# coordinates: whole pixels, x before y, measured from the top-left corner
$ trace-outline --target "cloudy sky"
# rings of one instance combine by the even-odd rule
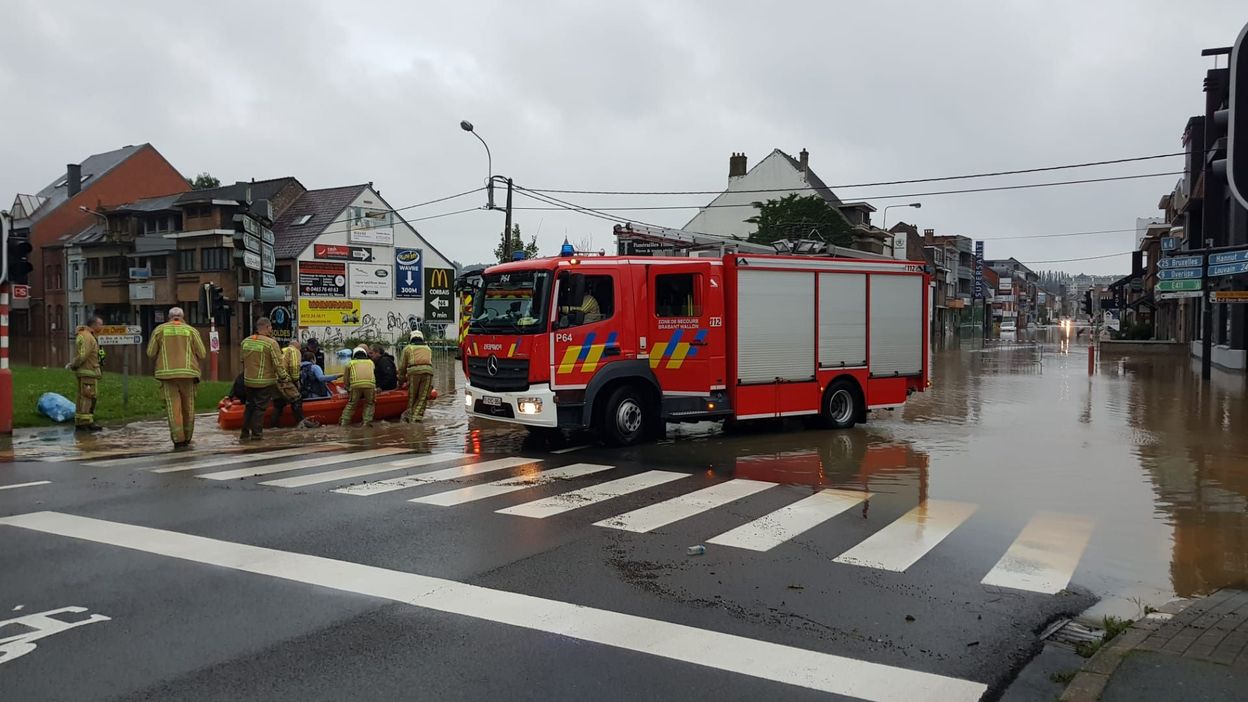
[[[178,3],[9,0],[0,29],[0,89],[5,95],[0,143],[0,201],[37,190],[86,154],[149,141],[186,175],[208,170],[225,182],[293,175],[311,188],[372,181],[394,208],[478,187],[487,173],[484,148],[457,125],[469,118],[493,149],[494,169],[526,187],[646,191],[711,190],[725,186],[729,153],[743,150],[754,164],[774,148],[811,151],[811,167],[831,186],[1105,160],[1178,151],[1185,120],[1203,109],[1202,73],[1214,64],[1200,49],[1230,44],[1248,16],[1241,2],[758,2],[271,2]],[[1132,228],[1136,217],[1151,216],[1176,175],[1136,180],[1016,191],[873,200],[877,206],[919,199],[922,210],[892,210],[889,218],[986,240],[988,256],[1040,262],[1126,252],[1134,246],[1131,232],[1044,238],[1011,237]],[[487,259],[501,229],[502,213],[476,211],[415,223],[442,252],[466,263]],[[567,211],[517,210],[515,220],[549,252],[564,238],[611,247],[611,223]],[[1177,171],[1181,162],[1171,159],[1026,176],[958,182],[971,187]],[[699,195],[643,196],[563,195],[588,207],[698,206],[711,198]],[[843,200],[950,189],[940,184],[838,189]],[[680,227],[696,209],[619,212],[622,218]],[[1092,272],[1126,271],[1129,256],[1034,266]],[[481,194],[406,211],[412,219],[480,206]],[[516,205],[541,206],[519,196]]]

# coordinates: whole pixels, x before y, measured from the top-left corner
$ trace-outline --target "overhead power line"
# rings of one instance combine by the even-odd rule
[[[828,189],[842,189],[935,182],[1014,175],[1138,162],[1186,155],[1186,152],[1172,152],[1163,154],[1042,167],[926,178],[828,185]],[[530,188],[531,191],[549,194],[638,195],[720,195],[725,190],[694,190],[648,191],[560,189],[545,188]],[[797,190],[814,190],[823,189],[812,186],[803,188],[782,188],[732,191],[739,193],[791,192]]]
[[[943,195],[1006,191],[1105,182],[1120,181],[1169,176],[1182,175],[1183,171],[1167,172],[1049,182],[1006,186],[996,186],[939,191],[932,191],[870,196],[855,196],[855,200],[879,200],[924,197]],[[682,205],[666,205],[603,207],[590,208],[574,206],[577,210],[598,213],[640,211],[709,209],[722,208],[754,208],[754,203]],[[551,209],[567,209],[567,207],[521,207],[512,209],[542,210]],[[541,191],[525,189],[529,194],[540,194]]]
[[[1102,259],[1132,254],[1134,251],[1123,252],[1093,256],[1065,259],[1037,261],[1025,261],[1019,262],[1027,265],[1031,265],[1074,262]]]

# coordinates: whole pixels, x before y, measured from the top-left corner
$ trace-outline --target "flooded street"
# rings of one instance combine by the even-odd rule
[[[1087,346],[1067,343],[1054,329],[1048,339],[1011,342],[966,342],[933,352],[933,387],[898,410],[875,412],[870,422],[845,432],[807,430],[798,422],[757,423],[726,432],[716,424],[670,425],[666,440],[630,449],[585,448],[586,453],[616,462],[789,485],[805,489],[827,486],[872,494],[859,509],[913,509],[934,500],[972,504],[974,513],[950,548],[1000,552],[1038,513],[1090,527],[1090,538],[1071,582],[1101,599],[1086,616],[1139,616],[1144,605],[1159,605],[1175,597],[1195,597],[1248,580],[1248,409],[1242,376],[1216,372],[1213,384],[1202,389],[1197,368],[1187,357],[1161,354],[1103,355],[1093,376],[1087,374]],[[422,426],[381,423],[373,428],[329,426],[307,430],[266,431],[265,450],[344,441],[357,449],[397,447],[418,451],[481,454],[542,453],[552,447],[535,445],[521,428],[466,420],[462,410],[462,383],[457,366],[448,357],[440,363],[435,385],[442,393]],[[21,432],[14,440],[15,459],[110,459],[165,450],[165,423],[151,420],[81,438],[67,428]],[[196,451],[241,452],[235,433],[216,430],[214,417],[202,416],[196,436]],[[573,436],[563,447],[577,449],[591,439]]]

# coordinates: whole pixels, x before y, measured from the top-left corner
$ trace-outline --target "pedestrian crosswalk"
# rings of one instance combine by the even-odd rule
[[[457,451],[419,453],[408,447],[360,448],[330,442],[312,446],[210,455],[171,465],[151,462],[151,457],[96,460],[89,465],[114,468],[128,466],[176,479],[182,474],[213,481],[259,478],[257,484],[272,488],[293,489],[322,486],[326,493],[369,498],[413,489],[420,492],[403,496],[406,502],[425,507],[455,508],[509,496],[521,497],[506,506],[491,505],[489,509],[502,517],[540,520],[561,517],[598,528],[639,535],[681,533],[705,528],[699,518],[714,512],[719,529],[706,529],[698,540],[739,554],[763,554],[799,540],[817,543],[846,523],[837,519],[851,510],[865,520],[868,504],[878,496],[866,491],[826,488],[804,494],[772,482],[741,478],[721,480],[709,474],[590,463],[555,465],[560,459],[511,456],[493,458]],[[981,582],[985,585],[1054,595],[1068,586],[1094,530],[1094,521],[1083,516],[1040,512],[1033,516]],[[872,531],[830,559],[838,565],[903,573],[925,559],[978,512],[977,504],[943,499],[926,499],[886,523],[874,524]],[[766,511],[752,507],[755,496],[770,505]],[[737,523],[723,531],[727,519]]]

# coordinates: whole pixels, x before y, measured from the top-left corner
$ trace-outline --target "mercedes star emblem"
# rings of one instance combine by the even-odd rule
[[[496,355],[491,354],[487,360],[487,371],[490,376],[496,376],[499,370],[499,363]]]

